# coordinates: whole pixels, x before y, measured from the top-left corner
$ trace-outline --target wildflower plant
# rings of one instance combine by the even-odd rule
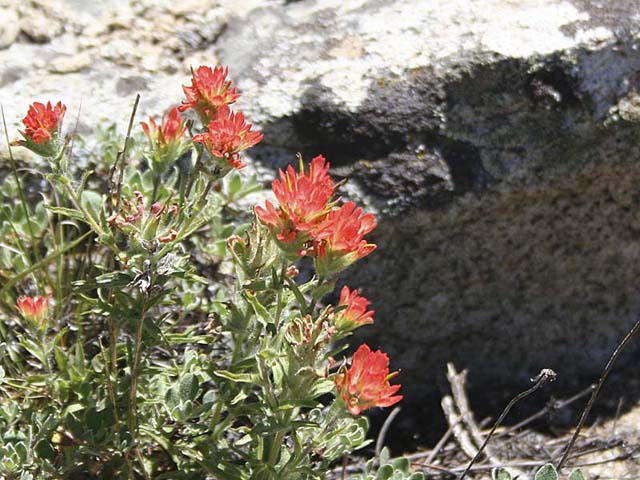
[[[367,300],[351,287],[343,287],[338,305],[322,304],[323,297],[335,288],[338,273],[376,248],[364,238],[375,228],[375,217],[337,196],[327,160],[322,155],[283,170],[271,186],[276,199],[250,209],[237,203],[260,188],[255,179],[237,171],[247,164],[243,152],[264,139],[241,114],[230,109],[240,95],[223,67],[198,67],[184,90],[187,99],[157,120],[140,123],[143,135],[125,137],[117,154],[112,146],[100,147],[94,167],[76,178],[68,131],[63,133],[64,104],[32,103],[24,120],[23,139],[11,144],[27,148],[50,163],[47,171],[18,170],[11,156],[13,174],[1,183],[0,239],[0,478],[288,479],[322,479],[341,457],[367,445],[365,409],[390,406],[401,400],[386,354],[361,345],[349,365],[341,340],[374,319]],[[317,274],[301,282],[297,262],[304,256],[312,259]],[[30,196],[24,182],[40,186],[37,195]],[[183,117],[193,111],[196,121]]]

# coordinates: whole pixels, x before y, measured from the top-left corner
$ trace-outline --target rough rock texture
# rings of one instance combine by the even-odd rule
[[[99,121],[112,122],[126,126],[137,93],[141,94],[138,120],[152,114],[158,115],[181,99],[181,85],[188,78],[190,65],[219,63],[211,48],[234,8],[213,0],[183,1],[150,0],[130,2],[123,0],[86,1],[82,0],[0,0],[0,48],[0,92],[0,96],[11,131],[15,132],[29,104],[33,101],[62,100],[68,107],[68,124],[73,124],[78,115],[80,133],[91,135],[90,126]],[[17,17],[19,30],[10,38],[11,29],[3,20]]]
[[[77,15],[40,36],[37,22],[27,27],[28,9],[44,8],[42,2],[2,4],[20,17],[21,32],[0,54],[0,98],[14,126],[32,98],[63,98],[74,112],[82,98],[81,124],[102,116],[125,125],[135,92],[142,93],[141,114],[155,113],[176,102],[189,65],[227,63],[245,95],[238,105],[266,134],[254,157],[264,165],[279,166],[291,161],[298,150],[309,157],[324,152],[339,175],[350,178],[343,192],[381,215],[375,239],[380,249],[351,272],[346,281],[361,288],[377,310],[375,327],[364,329],[357,337],[390,352],[393,368],[401,368],[405,393],[416,402],[433,388],[449,360],[471,369],[471,381],[521,385],[542,367],[554,367],[565,382],[594,374],[640,312],[637,281],[640,271],[640,147],[640,36],[637,29],[640,13],[637,1],[553,0],[344,0],[188,2],[95,3],[67,0]],[[12,35],[0,29],[0,42]]]
[[[608,2],[526,1],[405,1],[303,2],[253,11],[248,21],[230,24],[218,41],[220,59],[238,73],[246,89],[255,92],[257,106],[250,116],[262,120],[265,134],[276,151],[263,150],[279,161],[283,152],[326,153],[349,182],[345,194],[359,198],[382,216],[376,237],[379,250],[347,275],[349,284],[360,286],[377,308],[376,326],[361,330],[357,338],[385,348],[401,370],[405,391],[415,401],[435,386],[449,360],[471,369],[471,382],[522,386],[543,367],[555,368],[565,384],[592,378],[640,312],[636,279],[640,269],[638,163],[640,52],[635,22],[640,16],[637,2]]]

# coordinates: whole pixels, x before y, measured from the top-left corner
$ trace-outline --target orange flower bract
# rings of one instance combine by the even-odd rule
[[[395,376],[397,372],[389,373],[389,357],[380,350],[374,352],[364,343],[357,350],[353,356],[350,368],[343,367],[336,376],[335,383],[347,409],[351,414],[356,415],[369,408],[376,407],[387,407],[395,404],[402,399],[403,395],[395,395],[401,387],[400,385],[390,385],[389,380]]]
[[[166,146],[172,143],[180,141],[184,136],[186,129],[184,126],[177,107],[174,107],[163,115],[161,126],[157,125],[153,117],[150,117],[148,125],[146,122],[141,122],[142,129],[151,142],[161,146]]]
[[[66,106],[59,101],[54,107],[49,101],[47,104],[36,102],[29,106],[28,112],[22,121],[26,130],[22,133],[25,138],[36,144],[42,144],[50,141],[56,136],[64,117],[66,110]]]
[[[151,168],[158,174],[162,174],[188,150],[189,144],[184,140],[186,128],[180,116],[178,108],[174,107],[163,115],[161,124],[157,125],[153,117],[149,117],[149,123],[141,122],[142,128],[149,140],[150,150],[147,155]]]
[[[366,298],[359,295],[357,289],[351,291],[348,286],[344,286],[341,291],[340,300],[337,307],[346,307],[335,314],[333,321],[335,325],[338,329],[349,330],[364,325],[374,323],[373,316],[375,311],[371,310],[367,311],[369,302]]]
[[[215,118],[218,109],[222,106],[234,103],[240,96],[235,87],[231,88],[231,81],[227,80],[228,69],[221,66],[217,66],[213,69],[207,66],[200,66],[196,71],[192,71],[192,82],[191,86],[182,86],[187,100],[183,101],[179,109],[182,113],[188,109],[194,109],[205,124]]]
[[[357,207],[354,202],[349,201],[329,212],[325,219],[317,227],[314,232],[314,246],[316,257],[316,268],[321,275],[329,275],[343,270],[357,260],[362,258],[375,250],[376,245],[368,243],[363,237],[369,233],[376,227],[376,221],[373,214],[364,214],[362,209]]]
[[[246,123],[244,115],[241,112],[233,113],[227,105],[222,105],[217,111],[216,118],[209,123],[207,132],[193,136],[193,141],[202,143],[212,156],[224,160],[227,165],[236,169],[242,169],[246,164],[240,160],[239,152],[247,149],[262,141],[263,135],[256,131],[251,131],[252,124]]]
[[[20,296],[16,303],[16,308],[25,319],[42,327],[47,315],[51,298],[50,296]]]
[[[285,172],[279,170],[279,179],[272,181],[272,190],[279,204],[276,208],[270,201],[266,201],[265,208],[257,206],[255,210],[258,219],[274,233],[277,241],[287,250],[297,252],[310,240],[313,231],[326,215],[330,208],[330,200],[334,192],[334,184],[328,173],[330,165],[321,155],[312,159],[309,168],[306,172],[302,162],[297,173],[290,164]]]

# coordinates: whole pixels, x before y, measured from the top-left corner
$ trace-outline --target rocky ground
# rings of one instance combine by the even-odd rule
[[[635,0],[478,0],[324,0],[162,1],[0,0],[0,99],[13,132],[31,100],[62,100],[69,106],[68,123],[79,122],[79,131],[88,136],[97,120],[115,122],[124,130],[136,92],[142,95],[138,119],[157,113],[178,102],[191,65],[225,63],[244,95],[238,106],[265,134],[265,141],[255,151],[254,160],[264,170],[290,162],[298,150],[308,157],[323,152],[334,165],[336,174],[349,179],[343,194],[357,199],[379,214],[378,251],[354,270],[345,281],[361,288],[377,310],[376,325],[359,338],[388,351],[399,369],[408,403],[418,411],[427,399],[438,399],[447,360],[469,370],[471,391],[515,391],[544,366],[558,371],[558,392],[573,392],[592,381],[616,343],[632,325],[640,310],[637,281],[640,271],[639,165],[640,79],[640,7]]]

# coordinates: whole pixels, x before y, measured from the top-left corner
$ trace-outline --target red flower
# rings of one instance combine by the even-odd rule
[[[362,411],[372,407],[387,407],[395,404],[402,399],[403,395],[393,395],[402,387],[398,385],[390,385],[389,380],[395,376],[398,372],[389,373],[389,360],[387,355],[379,350],[373,353],[367,345],[363,344],[357,350],[353,356],[350,369],[343,367],[335,378],[335,383],[347,409],[352,415],[358,415]]]
[[[241,161],[239,156],[239,152],[249,148],[260,142],[264,136],[256,131],[251,131],[251,124],[246,123],[244,116],[241,112],[233,113],[227,105],[221,105],[217,112],[216,118],[209,123],[208,127],[208,131],[194,136],[192,141],[202,143],[212,156],[220,159],[224,159],[227,165],[234,168],[240,169],[247,165]]]
[[[192,86],[183,86],[186,99],[178,109],[183,112],[192,107],[197,113],[204,124],[215,118],[218,109],[222,106],[234,103],[241,96],[237,92],[236,87],[231,88],[231,82],[226,79],[228,72],[228,67],[216,66],[213,70],[207,66],[201,66],[195,71],[192,70]]]
[[[16,303],[16,307],[22,316],[26,319],[41,326],[43,326],[48,312],[49,304],[51,300],[50,296],[42,297],[44,296],[20,296]]]
[[[25,127],[24,131],[20,132],[24,139],[11,142],[11,145],[18,145],[29,149],[35,153],[44,157],[59,158],[65,145],[59,140],[61,125],[67,108],[60,101],[54,106],[48,101],[46,105],[39,102],[35,102],[29,106],[27,114],[22,121]]]
[[[372,310],[366,311],[369,303],[366,298],[358,295],[358,289],[352,291],[345,285],[341,291],[340,299],[338,307],[346,307],[335,314],[333,321],[336,327],[343,330],[349,330],[364,325],[374,323],[373,317],[374,311]]]
[[[145,122],[141,122],[142,129],[149,139],[151,150],[149,158],[152,169],[160,174],[164,173],[167,167],[173,162],[177,161],[180,156],[189,148],[188,144],[182,141],[184,137],[186,129],[179,114],[178,108],[174,107],[163,115],[161,126],[157,125],[153,117],[149,117],[149,125]]]
[[[304,172],[304,166],[302,162],[297,173],[290,164],[285,173],[280,169],[279,174],[280,179],[272,181],[272,189],[280,205],[276,208],[270,201],[266,202],[265,208],[257,206],[255,210],[258,218],[262,223],[268,226],[285,250],[297,252],[311,239],[311,232],[326,215],[331,207],[329,202],[334,192],[334,184],[328,173],[330,165],[326,161],[324,157],[320,155],[312,159],[308,172]]]
[[[151,142],[161,146],[165,146],[175,142],[179,142],[184,136],[186,129],[183,124],[182,120],[179,113],[178,108],[174,107],[163,115],[161,127],[158,127],[153,117],[149,119],[150,126],[145,122],[141,122],[142,129]]]
[[[66,111],[66,106],[59,102],[53,108],[50,101],[45,105],[39,102],[35,102],[29,107],[27,115],[22,120],[26,130],[22,133],[25,138],[36,144],[41,144],[51,141],[57,134],[59,130]]]
[[[373,244],[368,243],[363,237],[376,227],[376,221],[373,214],[363,214],[363,210],[350,201],[340,207],[329,212],[326,218],[318,225],[313,234],[315,243],[314,247],[316,256],[316,269],[320,275],[324,276],[341,271],[357,260],[369,254],[377,247]]]

